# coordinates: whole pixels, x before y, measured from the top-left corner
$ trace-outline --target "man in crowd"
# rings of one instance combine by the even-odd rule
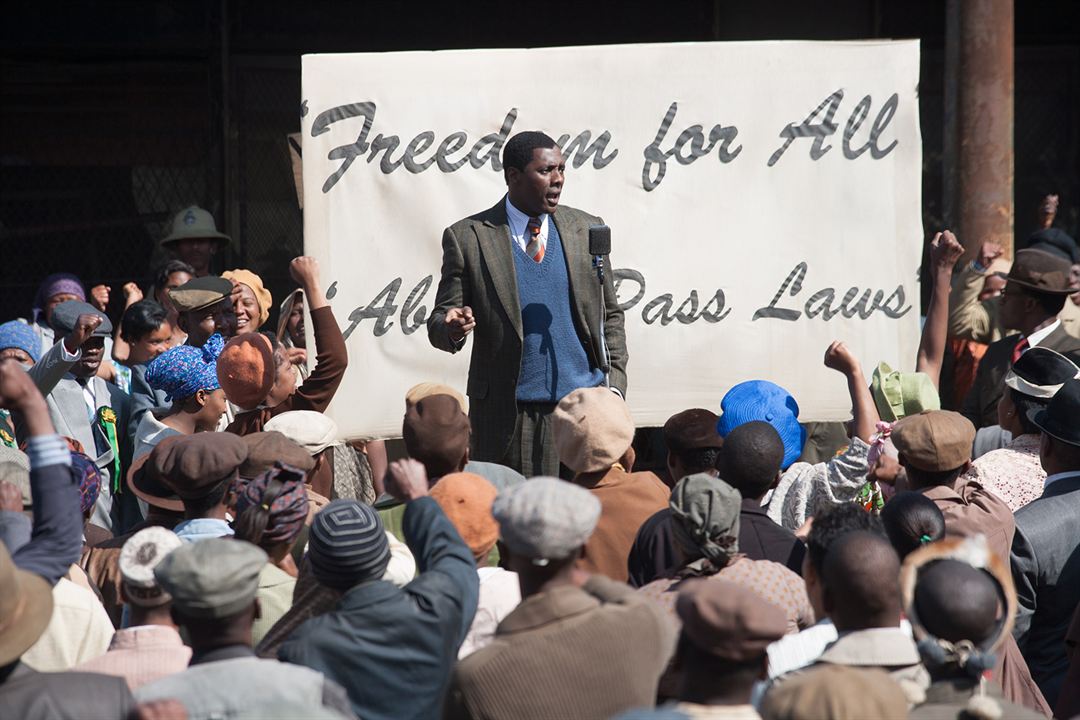
[[[991,344],[980,362],[975,381],[964,402],[962,412],[977,428],[996,424],[996,406],[1004,391],[1003,379],[1012,364],[1026,348],[1039,346],[1058,351],[1074,362],[1080,363],[1080,339],[1067,334],[1058,317],[1067,298],[1076,289],[1070,287],[1071,262],[1056,254],[1035,247],[1017,251],[1000,303],[999,318],[1001,328],[1019,330]]]
[[[404,534],[422,572],[403,589],[381,580],[391,555],[382,524],[374,510],[353,500],[336,499],[314,517],[309,540],[309,557],[316,580],[345,593],[335,609],[307,621],[294,631],[278,652],[281,660],[315,669],[345,686],[355,713],[366,720],[437,717],[439,704],[460,646],[472,622],[477,607],[479,583],[472,552],[428,492],[429,482],[420,462],[403,459],[390,465],[387,490],[406,505],[403,523]]]
[[[626,586],[601,576],[590,576],[576,564],[601,512],[600,502],[585,489],[554,478],[535,478],[499,494],[493,509],[508,556],[505,565],[519,576],[523,602],[499,624],[493,643],[462,660],[455,668],[443,709],[444,719],[549,717],[608,718],[622,710],[654,705],[659,678],[673,651],[674,629],[657,609]]]
[[[667,504],[671,492],[654,473],[632,471],[635,458],[633,447],[634,425],[627,403],[605,388],[583,388],[571,392],[559,402],[552,416],[552,428],[559,461],[574,473],[573,483],[589,490],[601,503],[601,514],[596,527],[586,543],[580,565],[586,572],[603,575],[619,582],[628,580],[628,555],[639,528],[643,522]]]
[[[1012,547],[1011,562],[1019,603],[1014,635],[1033,676],[1051,707],[1055,705],[1068,665],[1065,638],[1074,610],[1080,602],[1080,564],[1077,560],[1080,543],[1080,388],[1080,378],[1065,382],[1046,408],[1035,413],[1032,419],[1042,432],[1040,458],[1047,475],[1044,494],[1015,513],[1016,533]]]
[[[161,246],[172,257],[193,267],[195,277],[203,277],[210,274],[213,257],[221,250],[227,247],[231,241],[228,236],[218,231],[213,216],[207,211],[194,205],[180,211],[174,216],[170,234],[161,240]]]
[[[29,371],[39,389],[46,397],[52,422],[60,434],[78,441],[88,456],[92,457],[102,476],[98,502],[89,521],[105,530],[123,532],[140,519],[136,502],[121,489],[122,472],[130,459],[131,449],[127,421],[130,399],[121,389],[97,376],[105,351],[105,339],[111,334],[112,326],[107,317],[86,303],[79,301],[68,301],[55,307],[51,319],[59,341]]]
[[[455,223],[444,232],[442,269],[435,304],[427,323],[429,340],[437,348],[454,354],[464,347],[466,336],[475,329],[468,388],[474,459],[504,463],[527,476],[559,474],[558,462],[549,421],[556,404],[573,389],[606,385],[625,394],[627,357],[622,311],[618,306],[611,272],[605,273],[602,297],[589,251],[589,226],[602,224],[602,219],[559,204],[565,177],[565,159],[554,140],[542,132],[520,132],[506,143],[502,157],[507,193],[493,208]]]
[[[351,718],[351,709],[345,693],[337,683],[309,669],[255,657],[252,647],[251,627],[260,610],[256,597],[259,575],[267,560],[266,552],[245,541],[216,538],[180,546],[168,554],[154,569],[154,575],[160,587],[172,597],[172,611],[178,625],[186,631],[193,652],[189,669],[142,686],[135,693],[140,702],[178,698],[184,706],[189,720],[207,720],[238,715],[256,701],[282,703],[299,702],[315,708],[326,707]]]
[[[135,534],[125,543],[118,560],[119,571],[122,578],[122,598],[128,610],[128,625],[115,633],[106,654],[83,663],[74,669],[123,677],[132,691],[152,681],[183,671],[191,658],[191,650],[182,640],[171,614],[171,597],[154,578],[154,569],[167,555],[181,545],[181,541],[170,530],[160,527],[148,527]]]
[[[226,340],[236,334],[236,319],[231,297],[233,287],[231,282],[218,276],[204,276],[193,279],[171,291],[168,296],[177,312],[177,324],[182,331],[187,334],[186,344],[195,347],[202,347],[212,335],[219,334]]]

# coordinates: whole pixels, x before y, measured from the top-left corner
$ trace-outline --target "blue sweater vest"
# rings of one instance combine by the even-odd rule
[[[598,368],[592,368],[573,321],[567,265],[561,241],[552,222],[542,262],[538,263],[528,257],[517,243],[512,244],[522,315],[523,343],[521,366],[516,395],[517,401],[550,403],[557,402],[577,388],[599,386],[603,381],[603,372]]]

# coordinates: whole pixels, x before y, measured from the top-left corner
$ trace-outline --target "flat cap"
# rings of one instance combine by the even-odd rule
[[[183,499],[195,499],[205,497],[222,484],[236,478],[238,469],[248,457],[247,446],[239,436],[224,432],[201,432],[181,438],[166,447],[161,458],[155,460],[163,483]]]
[[[437,394],[423,398],[414,405],[407,407],[403,423],[403,441],[410,456],[424,464],[430,477],[438,477],[458,470],[468,448],[471,428],[469,419],[456,399],[449,395]]]
[[[723,440],[716,430],[719,416],[707,409],[695,408],[682,411],[670,417],[663,427],[664,442],[669,452],[678,455],[692,450],[710,448],[722,448]]]
[[[466,399],[460,392],[448,385],[431,382],[425,382],[415,385],[407,391],[405,398],[406,408],[416,404],[421,400],[432,395],[448,395],[457,400],[461,408],[464,412],[468,411]]]
[[[249,607],[254,601],[258,588],[259,576],[269,557],[262,549],[248,542],[233,539],[211,538],[183,545],[169,553],[154,569],[154,574],[160,586],[172,596],[174,609],[190,618],[217,619],[230,617]]]
[[[683,584],[676,601],[676,611],[683,624],[683,631],[690,642],[705,652],[731,662],[747,663],[764,658],[768,645],[784,636],[788,625],[784,612],[770,603],[762,602],[760,595],[732,582],[715,577],[707,579],[693,580]]]
[[[338,424],[326,414],[310,410],[295,410],[285,412],[272,417],[264,426],[264,430],[279,432],[313,456],[332,446],[340,443]]]
[[[1070,286],[1070,273],[1072,262],[1063,256],[1051,251],[1029,247],[1016,252],[1009,274],[997,273],[1006,278],[1009,285],[1018,285],[1034,292],[1052,295],[1069,295],[1077,290]]]
[[[227,279],[217,276],[206,276],[199,278],[195,278],[169,292],[169,298],[180,313],[202,310],[230,297],[233,289],[232,283]]]
[[[141,606],[158,606],[168,602],[171,598],[158,584],[154,575],[154,570],[167,555],[182,544],[181,540],[170,530],[163,527],[147,527],[131,536],[123,545],[118,560],[118,567],[130,601]]]
[[[113,329],[112,323],[108,317],[88,303],[77,300],[70,300],[59,304],[54,308],[50,323],[57,334],[66,335],[74,330],[80,316],[86,314],[94,315],[101,318],[102,322],[93,333],[93,337],[111,337]]]
[[[239,476],[246,478],[253,478],[274,466],[275,462],[280,462],[306,472],[310,472],[314,468],[315,460],[309,452],[280,432],[269,430],[244,435],[241,439],[247,448],[247,457],[239,467]]]
[[[559,460],[576,473],[594,472],[608,469],[620,459],[633,442],[635,427],[629,408],[623,399],[605,387],[580,388],[570,393],[559,402],[552,415],[553,436]]]
[[[914,415],[910,415],[897,422],[892,431],[891,438],[898,452],[911,467],[928,472],[938,472],[957,469],[970,459],[976,432],[971,422],[958,413],[952,411],[928,410]]]
[[[499,524],[502,541],[514,553],[532,560],[535,564],[546,565],[549,560],[560,560],[570,556],[585,544],[595,528],[601,512],[600,502],[592,493],[574,484],[551,477],[536,477],[499,493],[493,504],[492,513]]]

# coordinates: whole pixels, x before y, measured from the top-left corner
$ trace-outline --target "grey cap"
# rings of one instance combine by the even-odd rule
[[[20,488],[24,510],[32,506],[32,498],[30,484],[30,471],[29,458],[24,452],[0,443],[0,482],[9,482]]]
[[[113,329],[112,324],[108,316],[102,313],[88,303],[77,300],[70,300],[59,304],[54,309],[51,318],[51,324],[54,330],[60,335],[67,335],[75,329],[79,317],[84,314],[95,315],[103,319],[93,334],[94,337],[111,337]]]
[[[213,538],[185,544],[169,553],[154,569],[154,575],[161,587],[172,596],[174,610],[189,618],[218,619],[235,615],[253,603],[257,592],[259,576],[268,559],[267,555],[262,549],[248,542],[233,539]]]
[[[148,527],[134,534],[123,545],[118,560],[118,567],[130,601],[140,606],[155,606],[164,604],[170,600],[170,596],[158,584],[154,575],[154,570],[168,554],[182,545],[180,539],[171,531],[163,527]]]
[[[567,558],[584,545],[596,527],[601,511],[600,502],[592,493],[574,484],[551,477],[537,477],[500,492],[494,502],[492,512],[500,527],[500,533],[504,543],[513,553],[532,559],[535,564],[544,565],[549,561]]]

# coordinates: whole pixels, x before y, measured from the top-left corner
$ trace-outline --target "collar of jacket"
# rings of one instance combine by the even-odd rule
[[[929,487],[918,490],[927,497],[936,502],[943,501],[964,505],[970,505],[970,495],[975,491],[983,489],[982,485],[976,480],[969,478],[961,478],[954,487],[943,485]]]
[[[563,585],[534,595],[526,599],[499,624],[497,631],[498,636],[533,630],[599,608],[600,604],[598,599],[581,588],[573,585]]]
[[[387,581],[379,580],[373,580],[356,585],[345,592],[338,606],[340,610],[349,611],[361,609],[391,600],[403,592],[400,588]]]
[[[765,517],[768,517],[765,505],[761,505],[760,501],[750,498],[744,498],[741,503],[740,512],[742,513],[758,515]]]
[[[921,663],[921,658],[912,639],[898,627],[887,627],[845,632],[840,634],[837,640],[830,644],[819,658],[818,662],[852,666],[891,667],[904,667]]]
[[[236,644],[212,649],[201,653],[193,653],[189,666],[220,661],[243,658],[254,658],[255,656],[253,649],[246,645]]]

